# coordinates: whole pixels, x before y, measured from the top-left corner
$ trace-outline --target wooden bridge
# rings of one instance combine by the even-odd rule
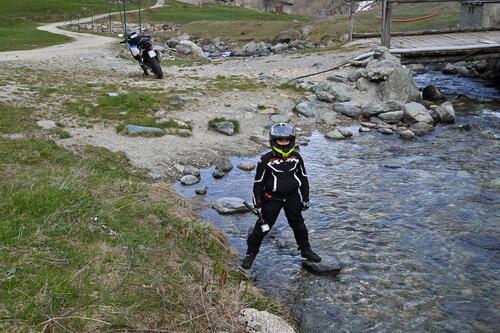
[[[353,34],[353,22],[351,9],[351,20],[350,39],[363,37],[363,42],[371,41],[375,43],[380,41],[380,45],[390,48],[392,53],[401,55],[402,63],[420,63],[443,62],[466,60],[500,59],[500,17],[494,18],[498,20],[493,22],[488,21],[492,26],[482,26],[483,22],[481,16],[477,15],[471,18],[467,16],[477,7],[482,11],[485,4],[500,3],[500,0],[454,0],[462,3],[461,24],[466,25],[452,30],[434,30],[415,32],[401,32],[391,33],[392,19],[392,9],[394,3],[427,3],[431,4],[437,2],[452,2],[453,0],[382,0],[382,25],[381,34]],[[498,16],[500,14],[500,8],[496,8]],[[359,2],[355,0],[351,3]]]

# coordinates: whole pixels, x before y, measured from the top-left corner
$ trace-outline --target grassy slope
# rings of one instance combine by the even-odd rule
[[[231,263],[231,256],[222,238],[210,227],[196,221],[166,185],[148,183],[144,171],[132,168],[123,155],[92,147],[84,147],[78,156],[53,143],[44,132],[34,127],[33,110],[0,104],[0,220],[0,331],[42,331],[45,326],[56,331],[86,331],[90,330],[162,328],[185,332],[201,332],[221,321],[231,322],[244,299],[256,307],[267,308],[272,305],[256,293],[239,288],[239,275]],[[26,139],[13,140],[3,136],[11,133],[25,133]]]
[[[81,17],[86,17],[91,15],[93,10],[97,13],[104,13],[110,10],[115,11],[119,9],[117,6],[105,0],[0,0],[0,36],[0,51],[21,50],[53,45],[66,42],[70,40],[70,38],[37,30],[36,27],[43,23],[49,22],[64,21],[70,15],[74,18],[79,11]],[[144,4],[153,3],[153,0],[143,0]],[[135,5],[130,5],[131,8],[135,8]]]

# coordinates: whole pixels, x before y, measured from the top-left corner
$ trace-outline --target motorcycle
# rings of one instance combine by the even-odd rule
[[[161,79],[163,78],[163,73],[162,69],[160,65],[160,59],[159,52],[153,49],[150,35],[140,35],[136,32],[132,32],[128,34],[126,39],[121,42],[121,44],[128,43],[128,48],[133,57],[139,62],[141,69],[143,69],[145,76],[149,75],[148,70],[150,70],[154,74],[156,78]],[[124,37],[121,33],[118,37]]]

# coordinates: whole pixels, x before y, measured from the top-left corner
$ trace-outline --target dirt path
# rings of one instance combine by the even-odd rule
[[[116,38],[95,35],[93,34],[81,33],[60,29],[59,27],[64,25],[66,22],[56,22],[40,26],[36,29],[52,33],[62,35],[73,38],[73,42],[38,49],[21,51],[0,52],[0,61],[19,61],[47,60],[55,58],[60,59],[80,57],[94,54],[96,50],[108,49],[114,43],[116,43]],[[164,4],[166,0],[157,0],[157,3],[149,9],[161,8]],[[92,17],[80,19],[80,23],[87,23],[92,21]],[[94,17],[95,20],[107,17],[110,14],[102,14]],[[137,12],[138,10],[127,11],[130,13]],[[111,14],[112,15],[119,14],[119,11]]]

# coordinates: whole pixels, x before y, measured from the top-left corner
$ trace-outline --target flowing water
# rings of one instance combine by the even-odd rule
[[[302,269],[292,232],[282,214],[270,237],[266,238],[251,272],[257,284],[272,296],[280,299],[297,318],[301,332],[500,332],[500,155],[500,107],[477,104],[457,114],[457,124],[437,127],[431,134],[412,141],[403,141],[396,136],[386,136],[377,132],[358,134],[346,141],[327,141],[320,133],[313,133],[307,146],[301,148],[310,179],[312,208],[304,214],[314,249],[321,255],[335,255],[343,265],[343,270],[335,277],[313,275]],[[221,180],[213,180],[210,170],[202,170],[202,181],[209,186],[208,195],[202,200],[213,201],[220,197],[234,196],[250,200],[254,173],[235,169]],[[255,219],[251,214],[223,216],[210,209],[204,209],[201,216],[226,232],[232,245],[240,254],[244,254],[246,236]],[[187,197],[194,197],[194,187],[177,186],[178,192]],[[257,158],[232,158],[235,165],[242,161],[257,162]],[[458,128],[463,124],[471,124],[469,132]]]

